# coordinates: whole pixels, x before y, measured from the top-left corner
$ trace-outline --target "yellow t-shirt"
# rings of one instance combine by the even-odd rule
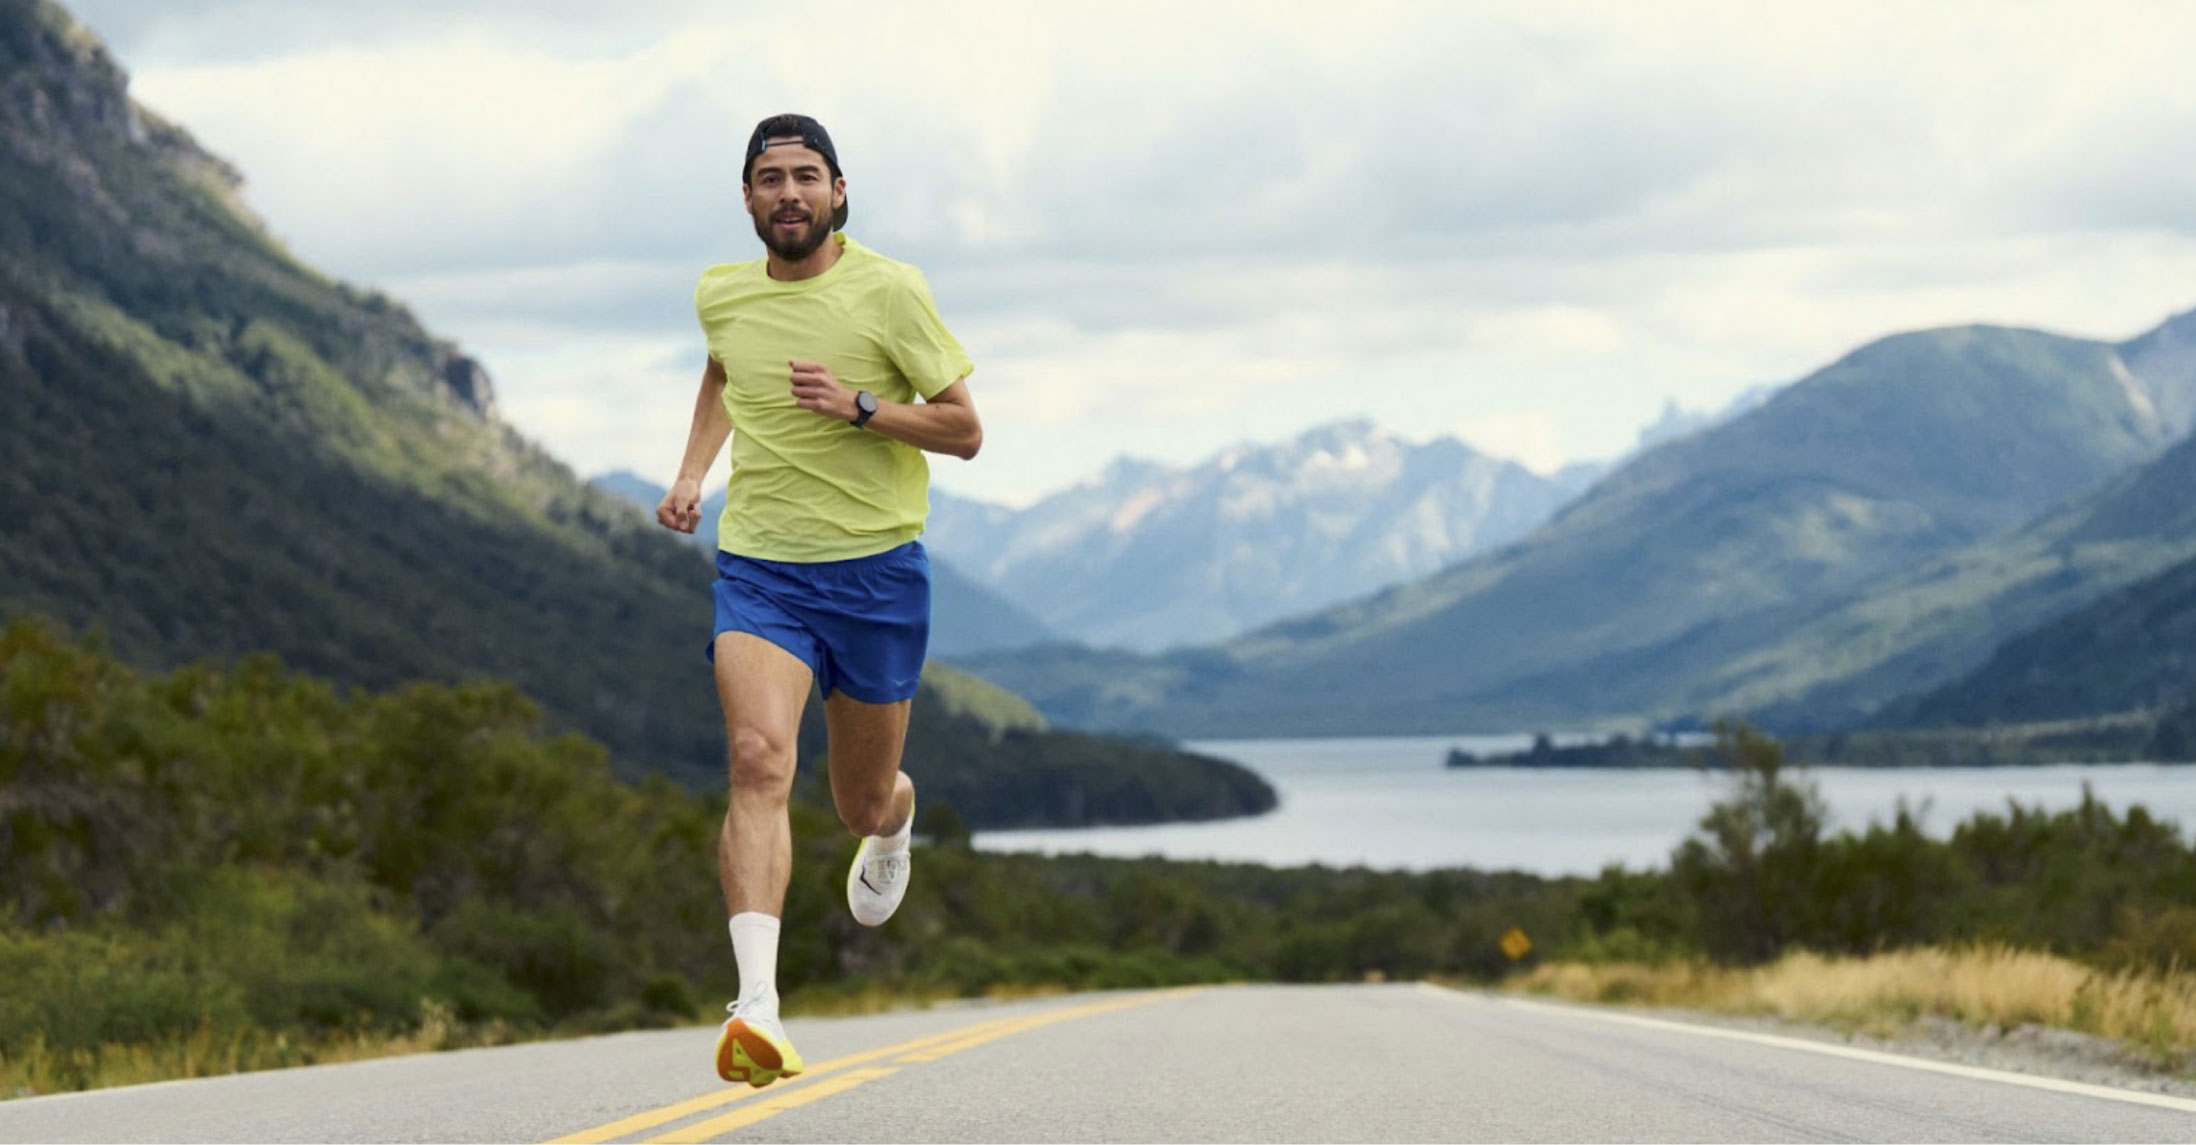
[[[880,256],[841,234],[842,256],[825,274],[784,283],[768,277],[765,260],[714,266],[702,274],[695,305],[711,357],[722,365],[727,379],[723,399],[733,425],[732,468],[719,534],[721,550],[756,559],[815,563],[875,555],[918,538],[927,516],[928,461],[917,448],[799,407],[790,391],[790,360],[822,361],[847,388],[870,391],[883,401],[906,403],[933,396],[972,373],[973,364],[939,317],[925,278],[915,267]]]

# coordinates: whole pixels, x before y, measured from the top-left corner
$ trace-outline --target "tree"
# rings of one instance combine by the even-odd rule
[[[1790,777],[1781,747],[1774,739],[1742,723],[1718,722],[1711,765],[1727,769],[1733,777],[1729,797],[1712,805],[1698,825],[1699,834],[1687,839],[1673,854],[1672,877],[1698,910],[1703,945],[1713,957],[1725,962],[1754,963],[1769,961],[1805,934],[1813,901],[1826,807],[1814,782]]]

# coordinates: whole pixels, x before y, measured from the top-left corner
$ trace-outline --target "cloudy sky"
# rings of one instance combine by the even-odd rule
[[[2196,4],[1340,3],[732,3],[719,0],[401,0],[77,0],[71,6],[133,73],[135,95],[243,169],[251,202],[300,257],[399,298],[490,367],[509,419],[588,475],[622,466],[667,481],[680,453],[703,353],[690,304],[705,266],[760,254],[738,200],[739,150],[754,121],[786,109],[813,113],[833,131],[849,179],[852,235],[927,270],[944,314],[971,352],[988,438],[978,461],[936,461],[938,483],[963,494],[1020,502],[1093,473],[1119,453],[1182,461],[1358,415],[1417,439],[1446,433],[1538,468],[1619,454],[1667,404],[1713,409],[1754,384],[1795,380],[1866,340],[1905,328],[1985,321],[2123,339],[2196,304],[2196,85],[2186,81]]]

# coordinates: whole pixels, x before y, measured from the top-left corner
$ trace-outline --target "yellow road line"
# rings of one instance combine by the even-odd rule
[[[598,1145],[718,1107],[759,1098],[766,1092],[743,1084],[623,1118],[606,1124],[552,1140],[546,1145]],[[1015,1019],[996,1019],[989,1022],[928,1035],[904,1043],[845,1056],[808,1067],[798,1078],[777,1082],[774,1091],[811,1082],[842,1069],[902,1053],[920,1050],[933,1044],[958,1039],[998,1026],[1014,1024]]]
[[[755,1123],[806,1104],[832,1096],[879,1078],[898,1072],[897,1066],[852,1071],[791,1092],[774,1095],[769,1099],[735,1112],[700,1122],[648,1140],[647,1145],[667,1145],[705,1142],[717,1136]]]
[[[998,1028],[967,1031],[968,1037],[905,1053],[896,1060],[902,1064],[918,1064],[931,1062],[994,1040],[1054,1023],[1147,1004],[1167,995],[1152,995],[1134,999],[1104,1003],[1035,1015]]]
[[[648,1111],[552,1140],[548,1145],[598,1145],[720,1107],[752,1101],[756,1103],[739,1111],[703,1121],[655,1138],[649,1142],[698,1142],[851,1089],[896,1072],[901,1065],[927,1063],[1005,1037],[1055,1023],[1121,1010],[1199,991],[1198,987],[1164,991],[1015,1018],[997,1019],[937,1033],[895,1045],[844,1056],[811,1067],[798,1078],[780,1082],[765,1091],[743,1086],[718,1091]],[[839,1073],[852,1067],[887,1058],[898,1058],[892,1066]]]

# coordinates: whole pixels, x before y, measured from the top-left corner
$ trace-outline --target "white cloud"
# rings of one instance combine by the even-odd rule
[[[2125,4],[1747,4],[827,3],[795,9],[668,0],[620,7],[567,0],[413,0],[351,8],[254,0],[91,0],[82,7],[139,75],[140,96],[240,163],[254,202],[305,259],[392,291],[489,362],[515,421],[586,471],[656,457],[664,423],[681,435],[692,385],[668,375],[660,410],[588,420],[596,383],[694,340],[692,278],[705,264],[755,253],[736,192],[744,131],[766,113],[805,109],[831,126],[848,170],[856,235],[923,266],[972,355],[991,440],[978,464],[940,469],[956,490],[1025,498],[1128,452],[1189,461],[1234,441],[1362,414],[1407,434],[1474,424],[1487,448],[1540,463],[1617,453],[1669,400],[1712,409],[1748,385],[1791,380],[1861,342],[1900,329],[1982,319],[2121,338],[2196,300],[2196,91],[2183,80],[2196,6]]]
[[[1552,474],[1570,459],[1564,443],[1564,425],[1551,413],[1539,409],[1509,412],[1496,412],[1463,419],[1453,427],[1453,434],[1483,453],[1512,459],[1540,474]]]
[[[550,348],[513,350],[502,357],[504,371],[526,378],[524,386],[507,386],[497,380],[501,415],[538,440],[558,443],[557,456],[586,476],[624,467],[667,486],[679,467],[701,374],[701,360],[681,342],[610,337],[580,337]],[[715,479],[722,480],[724,469],[720,458]]]

